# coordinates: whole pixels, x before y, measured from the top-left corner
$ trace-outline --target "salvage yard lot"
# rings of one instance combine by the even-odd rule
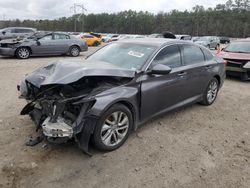
[[[197,104],[175,112],[169,113],[153,120],[144,125],[131,135],[125,144],[119,149],[109,153],[102,153],[92,149],[93,157],[89,157],[81,152],[74,142],[61,145],[54,145],[43,142],[33,147],[28,147],[24,145],[31,133],[35,138],[36,134],[33,122],[26,116],[20,116],[19,113],[26,101],[19,99],[16,87],[23,75],[49,62],[64,59],[69,60],[73,57],[57,57],[38,57],[25,60],[20,60],[13,58],[0,57],[0,183],[0,187],[97,187],[192,187],[249,187],[250,183],[250,125],[249,121],[250,107],[250,82],[243,82],[233,79],[226,79],[216,101],[212,106],[206,107]],[[84,52],[77,58],[81,59],[98,48],[90,48],[88,52]]]

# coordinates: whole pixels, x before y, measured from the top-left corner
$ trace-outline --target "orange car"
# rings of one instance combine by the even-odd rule
[[[88,46],[97,46],[101,44],[101,38],[91,35],[86,35],[86,34],[81,37],[85,42],[86,42]]]

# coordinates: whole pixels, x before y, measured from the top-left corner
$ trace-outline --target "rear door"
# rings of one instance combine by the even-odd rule
[[[151,67],[157,64],[163,64],[168,66],[172,68],[172,70],[169,74],[165,75],[149,75],[145,74],[141,86],[141,116],[142,120],[149,118],[154,115],[163,111],[174,108],[179,105],[184,98],[183,92],[186,90],[186,73],[182,66],[181,58],[180,49],[178,45],[172,45],[164,48],[157,54],[150,66]]]
[[[64,53],[68,52],[69,48],[69,41],[70,37],[67,35],[60,33],[55,33],[54,36],[54,41],[53,46],[54,44],[55,53],[61,54],[59,53]]]
[[[203,96],[204,88],[206,86],[208,78],[207,70],[211,67],[205,63],[205,57],[203,52],[200,47],[190,44],[182,44],[181,48],[181,52],[184,64],[185,69],[187,74],[187,87],[185,87],[185,92],[184,90],[185,95],[185,99],[196,100],[196,98],[199,98],[202,94]]]

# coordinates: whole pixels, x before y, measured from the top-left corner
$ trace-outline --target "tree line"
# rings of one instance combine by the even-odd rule
[[[64,17],[52,20],[8,20],[0,22],[0,27],[18,26],[29,27],[34,27],[39,30],[54,31],[71,31],[86,32],[109,33],[132,34],[142,34],[161,33],[166,31],[170,31],[176,34],[188,34],[194,36],[211,35],[235,37],[250,37],[250,0],[229,0],[224,4],[219,4],[215,7],[205,9],[203,6],[197,5],[190,11],[183,11],[173,10],[169,12],[160,12],[155,14],[145,11],[140,11],[140,12],[129,10],[116,13],[106,13],[82,15],[78,14],[68,17]]]

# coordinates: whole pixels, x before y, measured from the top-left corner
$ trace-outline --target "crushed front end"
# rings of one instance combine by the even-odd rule
[[[90,137],[93,132],[97,118],[87,112],[95,104],[95,95],[114,86],[118,83],[112,78],[96,77],[84,78],[74,83],[65,85],[57,84],[44,87],[38,88],[26,80],[24,79],[18,87],[20,93],[20,97],[26,99],[29,103],[21,110],[21,115],[29,115],[36,125],[36,130],[41,129],[48,141],[56,143],[62,143],[72,139],[79,143],[79,147],[88,153],[88,145]]]
[[[91,62],[74,61],[76,62],[59,61],[44,66],[25,76],[20,85],[17,87],[20,93],[20,98],[24,98],[29,103],[21,110],[21,115],[29,115],[35,123],[37,130],[42,128],[42,132],[49,142],[61,143],[73,139],[78,143],[80,148],[86,152],[88,152],[88,146],[90,138],[95,128],[96,123],[99,118],[97,114],[90,113],[91,110],[98,101],[102,104],[101,97],[96,97],[105,91],[129,82],[134,75],[134,72],[129,71],[118,70],[105,64],[101,62],[95,65]]]

